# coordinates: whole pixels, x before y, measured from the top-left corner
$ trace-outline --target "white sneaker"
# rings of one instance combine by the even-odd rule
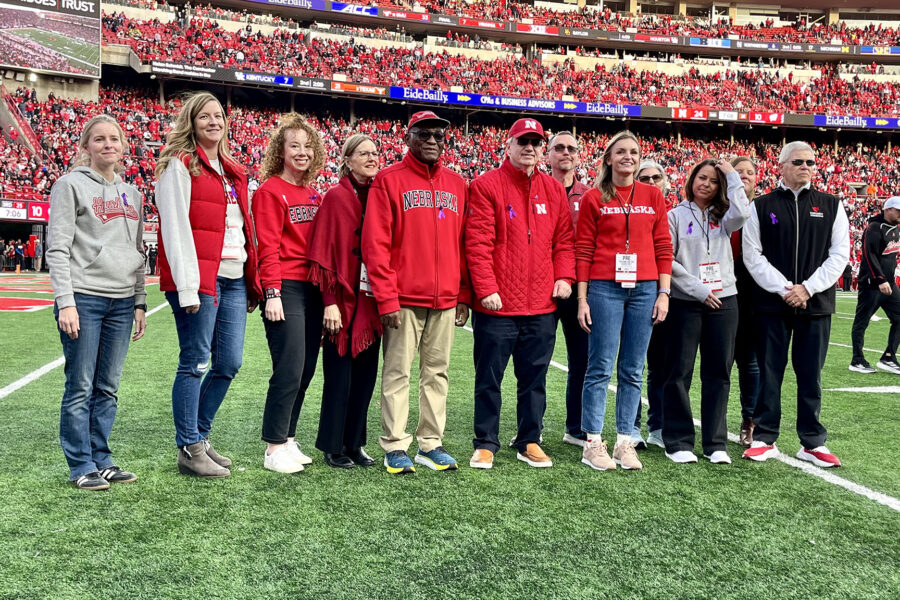
[[[291,454],[298,463],[302,465],[308,465],[313,462],[311,458],[303,453],[300,449],[298,443],[294,440],[290,440],[286,445],[290,450]]]
[[[672,453],[666,452],[665,456],[674,462],[680,464],[695,463],[699,462],[697,456],[693,453],[689,451],[683,450],[685,451],[679,451]]]
[[[732,462],[729,456],[726,451],[719,450],[721,451],[715,451],[709,455],[704,455],[711,463],[716,464],[731,464]]]
[[[876,368],[895,374],[900,374],[900,366],[896,361],[884,360],[879,360],[876,364]]]
[[[270,454],[264,451],[264,468],[275,472],[286,473],[296,473],[304,470],[304,466],[297,461],[290,449],[290,444],[286,444],[279,447]]]
[[[568,433],[565,433],[562,440],[564,444],[565,443],[583,448],[585,445],[585,440],[580,439]]]
[[[653,430],[648,432],[648,436],[646,440],[647,444],[656,446],[664,449],[665,445],[663,441],[661,428],[657,430]]]

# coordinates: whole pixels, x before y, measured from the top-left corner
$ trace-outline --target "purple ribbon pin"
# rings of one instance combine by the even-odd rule
[[[775,214],[770,212],[769,216],[773,225],[778,223],[778,219],[776,218]]]
[[[122,193],[121,195],[124,207],[128,207],[129,205],[127,198],[127,194],[126,193]]]
[[[509,214],[509,218],[512,219],[516,217],[516,213],[515,213],[511,204],[508,204],[507,208]]]
[[[438,215],[438,219],[441,220],[446,218],[445,212],[443,207],[440,207]]]
[[[688,235],[692,234],[693,228],[693,222],[691,221],[688,226],[687,231],[687,233]]]

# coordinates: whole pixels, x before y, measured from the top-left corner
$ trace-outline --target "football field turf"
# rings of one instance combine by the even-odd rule
[[[62,355],[51,309],[0,313],[0,408],[0,557],[0,598],[430,598],[897,598],[900,587],[900,472],[895,442],[900,436],[900,393],[825,391],[821,418],[829,429],[829,446],[846,465],[828,473],[882,494],[895,509],[775,460],[762,464],[740,460],[740,447],[729,444],[732,466],[673,464],[655,447],[642,452],[644,472],[594,472],[578,462],[579,450],[563,443],[565,372],[550,367],[544,436],[554,467],[532,470],[504,446],[490,472],[467,467],[471,453],[473,373],[471,332],[457,329],[451,364],[446,447],[462,464],[458,472],[436,473],[420,467],[414,476],[389,476],[382,467],[346,471],[327,468],[314,448],[322,379],[317,371],[301,415],[297,441],[315,462],[299,475],[276,474],[262,469],[261,415],[271,366],[258,310],[249,316],[243,366],[217,418],[212,440],[236,462],[231,479],[198,481],[176,473],[170,395],[178,349],[173,317],[156,285],[151,287],[147,306],[162,308],[148,317],[147,336],[131,346],[119,393],[119,412],[111,440],[117,464],[138,474],[138,482],[91,493],[71,487],[56,434],[64,370],[56,367],[23,386],[21,379]],[[832,345],[822,379],[824,389],[900,386],[900,375],[849,373],[850,348]],[[790,368],[786,376],[783,431],[778,448],[791,457],[800,448],[794,432],[794,382]],[[855,295],[841,295],[831,337],[835,344],[848,344]],[[501,440],[514,435],[514,381],[511,365],[504,386]],[[369,412],[369,451],[380,463],[378,393]],[[887,319],[870,324],[865,347],[882,350],[888,331]],[[736,433],[740,419],[735,372],[729,412],[729,430]],[[20,298],[49,296],[23,285],[0,294]],[[614,437],[612,394],[607,411],[607,438]],[[565,349],[560,333],[554,359],[565,366]],[[410,419],[413,428],[418,414],[413,402]],[[691,396],[699,400],[698,381]]]
[[[64,55],[72,66],[82,69],[91,69],[95,71],[94,75],[99,75],[100,61],[100,43],[98,35],[96,43],[90,43],[59,33],[36,28],[7,29],[7,31],[15,35],[29,39],[45,47]]]

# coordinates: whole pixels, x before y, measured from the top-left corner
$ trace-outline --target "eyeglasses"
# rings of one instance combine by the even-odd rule
[[[410,131],[421,141],[426,142],[433,137],[437,143],[442,143],[445,138],[445,130],[428,130],[414,129]]]
[[[659,174],[653,175],[645,175],[637,177],[639,182],[646,183],[652,182],[657,183],[663,180],[663,176]]]
[[[806,160],[802,159],[795,159],[791,161],[791,165],[797,166],[801,166],[805,163],[809,167],[815,166],[815,160],[809,159]]]
[[[362,152],[354,152],[354,155],[363,158],[367,160],[371,158],[377,158],[379,155],[377,151],[364,151]]]
[[[536,148],[541,146],[544,142],[544,140],[540,138],[529,137],[529,138],[524,137],[520,137],[516,139],[518,145],[523,147],[530,145]]]
[[[571,154],[575,154],[578,152],[578,148],[576,146],[560,144],[553,145],[553,150],[558,153],[562,153],[566,151]]]

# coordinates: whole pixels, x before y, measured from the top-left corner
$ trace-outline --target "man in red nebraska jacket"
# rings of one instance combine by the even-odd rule
[[[383,434],[379,442],[386,453],[385,466],[390,474],[412,473],[415,469],[407,454],[412,438],[406,431],[409,408],[409,382],[411,365],[417,353],[420,357],[418,447],[415,462],[439,471],[457,469],[457,462],[441,447],[446,418],[449,361],[455,326],[463,326],[468,318],[469,291],[466,282],[462,242],[468,191],[463,177],[439,164],[448,122],[429,111],[420,111],[411,116],[404,140],[409,149],[403,160],[380,171],[371,185],[361,239],[362,256],[383,324],[382,413]]]
[[[550,467],[552,462],[539,445],[546,402],[546,375],[554,346],[556,330],[556,298],[569,298],[575,273],[573,228],[565,188],[552,177],[535,170],[543,155],[544,131],[538,120],[526,118],[517,120],[510,130],[506,147],[506,158],[500,168],[489,171],[471,182],[470,208],[466,229],[466,255],[474,293],[473,307],[475,382],[475,452],[470,462],[473,468],[491,469],[494,455],[499,449],[498,437],[502,378],[511,354],[517,379],[517,411],[518,431],[514,442],[518,459],[534,467]]]

